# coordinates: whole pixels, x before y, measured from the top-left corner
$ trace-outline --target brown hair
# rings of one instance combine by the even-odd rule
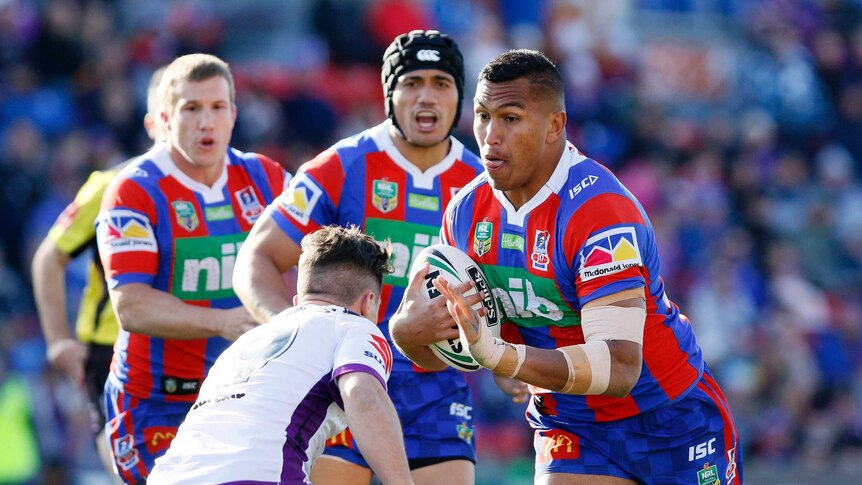
[[[219,58],[209,54],[197,53],[182,56],[177,58],[168,65],[163,74],[158,89],[158,94],[165,111],[170,111],[174,106],[176,101],[173,87],[182,80],[196,82],[203,81],[218,76],[225,78],[228,83],[231,104],[235,104],[235,86],[233,77],[228,64]]]

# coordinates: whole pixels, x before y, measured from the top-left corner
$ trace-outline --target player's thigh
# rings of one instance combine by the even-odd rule
[[[371,482],[372,473],[370,469],[337,457],[322,455],[315,462],[312,468],[310,476],[311,480],[314,485],[341,485],[346,484],[367,485]]]
[[[622,478],[610,476],[589,475],[562,473],[546,473],[535,478],[535,485],[624,485],[637,484],[638,482]]]
[[[446,485],[473,485],[475,482],[475,466],[471,461],[465,460],[451,460],[411,470],[415,485],[437,485],[443,483]]]

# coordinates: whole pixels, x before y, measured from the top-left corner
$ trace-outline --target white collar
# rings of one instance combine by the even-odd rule
[[[169,153],[165,144],[159,144],[150,151],[150,157],[154,164],[167,176],[171,176],[175,179],[182,185],[191,190],[201,195],[206,203],[209,204],[224,201],[224,195],[223,190],[227,182],[227,166],[229,163],[229,158],[226,152],[221,172],[217,180],[210,186],[194,180],[180,170],[173,161]]]
[[[554,171],[550,177],[534,196],[517,210],[514,207],[502,192],[496,189],[492,189],[494,196],[498,199],[505,210],[507,223],[512,225],[523,226],[527,214],[546,200],[551,194],[558,193],[568,179],[568,173],[570,168],[575,165],[586,159],[571,142],[567,142],[564,151]]]
[[[451,147],[449,152],[444,159],[423,172],[399,152],[391,138],[390,133],[391,120],[387,120],[379,125],[369,130],[369,132],[378,148],[386,153],[395,164],[411,175],[414,187],[422,189],[432,189],[436,178],[451,167],[456,161],[462,157],[464,148],[463,144],[454,137],[450,136]]]

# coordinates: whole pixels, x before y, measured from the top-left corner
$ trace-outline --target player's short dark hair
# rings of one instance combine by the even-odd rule
[[[488,62],[480,72],[478,78],[478,82],[503,83],[523,78],[527,78],[532,88],[544,89],[558,98],[563,107],[565,88],[562,76],[554,63],[539,51],[527,49],[516,49],[507,51]]]
[[[388,243],[381,244],[368,235],[361,232],[357,226],[344,227],[332,225],[323,227],[304,237],[301,244],[302,251],[298,264],[297,290],[299,294],[328,295],[340,304],[347,306],[353,303],[364,291],[371,289],[379,296],[383,277],[391,272],[389,262],[391,251]]]

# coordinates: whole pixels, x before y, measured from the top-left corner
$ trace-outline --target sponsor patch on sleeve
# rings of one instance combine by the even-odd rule
[[[99,216],[98,221],[97,238],[100,252],[104,254],[112,254],[133,251],[140,251],[157,253],[158,249],[154,231],[148,219],[144,216],[136,212],[124,209],[113,209],[102,212]]]
[[[308,225],[310,216],[322,193],[322,189],[309,177],[304,173],[299,173],[291,179],[288,189],[278,198],[278,203],[281,209],[303,225]]]
[[[580,254],[580,268],[579,275],[582,281],[587,281],[602,276],[620,272],[630,267],[643,265],[638,245],[636,233],[634,227],[618,227],[594,235],[587,240]]]

